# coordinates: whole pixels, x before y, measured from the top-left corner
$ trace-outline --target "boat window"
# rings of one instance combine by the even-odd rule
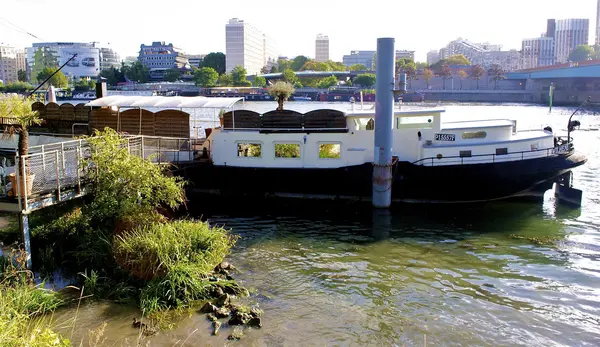
[[[496,155],[507,155],[508,153],[508,152],[507,148],[496,148]]]
[[[460,151],[460,157],[471,157],[472,155],[471,150],[467,150],[463,151]]]
[[[465,139],[484,138],[488,135],[487,134],[485,131],[480,131],[478,132],[465,132],[462,134],[462,138]]]
[[[319,158],[324,159],[339,159],[341,156],[341,145],[338,143],[323,143],[319,144]]]
[[[255,143],[238,143],[237,146],[238,157],[260,157],[262,156],[261,149],[261,144]]]
[[[286,158],[299,159],[300,157],[300,144],[286,143],[278,143],[276,144],[275,145],[275,157],[278,158]]]

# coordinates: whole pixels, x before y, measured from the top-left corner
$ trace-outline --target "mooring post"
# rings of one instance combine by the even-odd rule
[[[24,212],[19,212],[19,223],[23,245],[24,245],[26,256],[26,265],[27,269],[32,269],[31,251],[31,247],[28,216],[28,213]]]
[[[393,92],[394,88],[395,66],[394,58],[395,54],[394,48],[395,42],[395,38],[378,38],[377,43],[376,70],[376,101],[375,114],[373,180],[373,192],[372,203],[374,208],[388,208],[391,204],[392,174],[392,152],[393,136],[392,132],[393,122],[394,97]]]

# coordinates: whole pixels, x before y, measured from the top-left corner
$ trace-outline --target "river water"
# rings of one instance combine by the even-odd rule
[[[207,219],[211,224],[222,225],[241,236],[229,259],[240,271],[235,277],[252,291],[248,303],[258,303],[264,312],[263,329],[247,329],[241,341],[230,344],[249,346],[434,346],[596,346],[600,345],[600,149],[600,118],[590,109],[580,118],[583,129],[574,133],[576,149],[588,155],[589,163],[574,170],[574,185],[584,191],[583,208],[575,209],[556,203],[549,191],[541,201],[516,201],[466,205],[397,205],[387,214],[374,212],[368,207],[361,208],[315,204],[280,203],[273,205],[240,204],[212,206],[211,200],[191,201],[191,213]],[[106,346],[135,345],[138,337],[130,322],[139,312],[127,307],[106,303],[84,303],[79,308],[58,312],[54,318],[66,327],[60,330],[76,344],[87,345],[89,331],[106,322]],[[447,105],[447,119],[500,118],[517,119],[519,128],[526,129],[548,124],[558,133],[565,129],[572,108],[554,108],[549,115],[547,107],[516,105]],[[228,327],[217,336],[210,336],[210,326],[204,315],[194,313],[181,319],[175,328],[140,341],[151,346],[214,346],[227,344]],[[66,321],[77,314],[74,330]],[[245,107],[266,107],[262,105],[249,104]]]

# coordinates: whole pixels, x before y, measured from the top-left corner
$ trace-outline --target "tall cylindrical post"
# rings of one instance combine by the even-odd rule
[[[391,205],[392,173],[392,155],[393,135],[392,131],[393,123],[394,95],[393,96],[395,72],[395,52],[394,48],[395,42],[394,38],[380,38],[377,40],[376,83],[376,97],[375,120],[374,143],[373,195],[372,200],[373,207],[380,208],[387,208]]]

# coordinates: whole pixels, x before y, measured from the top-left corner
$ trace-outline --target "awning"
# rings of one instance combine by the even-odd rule
[[[190,97],[176,96],[172,97],[162,96],[132,96],[114,95],[97,99],[87,103],[85,106],[107,107],[134,108],[166,108],[170,109],[191,108],[230,108],[237,102],[245,99],[241,97],[208,97],[200,96]]]

